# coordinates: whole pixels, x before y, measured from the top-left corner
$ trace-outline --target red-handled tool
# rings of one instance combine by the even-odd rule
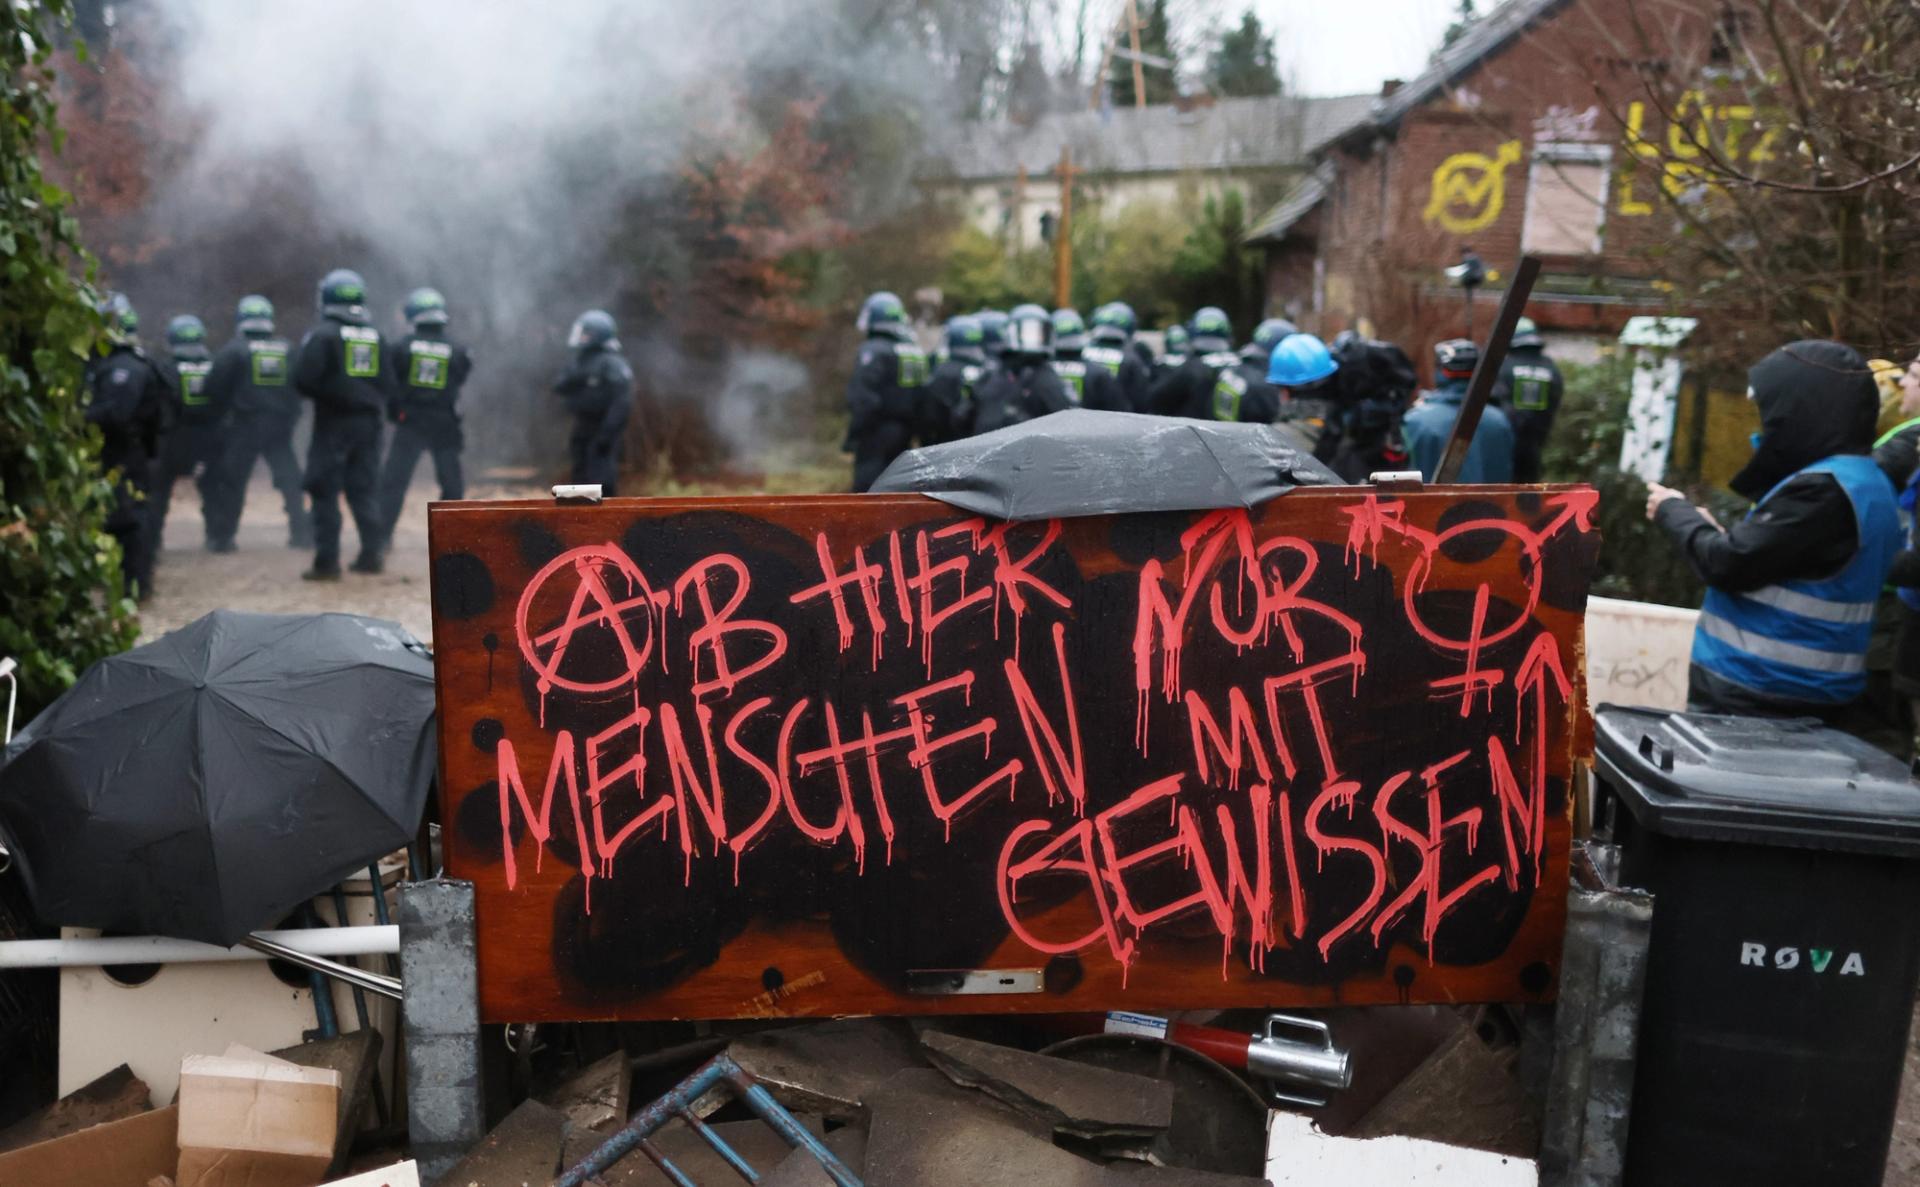
[[[1351,1053],[1335,1048],[1329,1028],[1319,1020],[1281,1014],[1268,1015],[1264,1033],[1250,1035],[1224,1029],[1198,1026],[1144,1014],[1117,1011],[1106,1014],[1102,1029],[1109,1034],[1131,1035],[1174,1043],[1206,1055],[1225,1066],[1267,1081],[1270,1093],[1276,1100],[1316,1108],[1328,1103],[1324,1096],[1308,1096],[1305,1089],[1340,1090],[1352,1085]]]

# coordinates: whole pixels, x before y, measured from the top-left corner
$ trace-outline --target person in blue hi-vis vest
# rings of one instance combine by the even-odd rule
[[[1729,482],[1734,491],[1756,502],[1748,516],[1728,530],[1672,489],[1650,482],[1646,515],[1668,533],[1708,589],[1696,630],[1691,658],[1688,701],[1690,710],[1773,716],[1814,716],[1866,736],[1878,725],[1857,707],[1866,686],[1866,663],[1876,599],[1901,543],[1895,491],[1871,456],[1878,409],[1877,392],[1864,358],[1840,343],[1809,340],[1779,348],[1749,371],[1750,394],[1762,419],[1752,460]]]

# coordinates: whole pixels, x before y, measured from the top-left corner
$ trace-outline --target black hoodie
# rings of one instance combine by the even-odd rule
[[[1858,548],[1858,531],[1851,501],[1836,479],[1826,473],[1795,475],[1810,464],[1838,454],[1869,454],[1878,414],[1877,392],[1864,359],[1848,347],[1829,341],[1801,341],[1779,349],[1751,369],[1748,380],[1764,426],[1753,459],[1729,483],[1735,492],[1756,501],[1780,487],[1760,508],[1722,533],[1685,499],[1670,499],[1658,507],[1656,522],[1671,535],[1693,569],[1707,584],[1731,592],[1745,592],[1781,581],[1830,576],[1846,565]],[[1697,708],[1729,712],[1777,712],[1784,709],[1696,665],[1690,667],[1689,702]]]
[[[1749,381],[1762,421],[1762,436],[1751,461],[1729,483],[1734,491],[1756,502],[1784,480],[1792,478],[1757,511],[1722,534],[1685,500],[1670,500],[1660,506],[1656,522],[1672,536],[1695,571],[1707,584],[1734,592],[1748,591],[1783,580],[1826,577],[1845,565],[1859,545],[1852,503],[1833,476],[1822,473],[1790,477],[1812,463],[1837,454],[1867,454],[1871,451],[1878,412],[1877,393],[1864,359],[1848,347],[1829,341],[1801,341],[1776,350],[1749,371]]]

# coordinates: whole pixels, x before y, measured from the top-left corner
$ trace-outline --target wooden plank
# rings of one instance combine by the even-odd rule
[[[482,1012],[489,1021],[1248,1006],[1551,999],[1564,921],[1570,774],[1583,727],[1582,612],[1597,545],[1590,488],[1458,488],[1402,494],[1298,490],[1255,510],[991,524],[919,496],[436,504],[430,517],[447,868],[477,885]],[[980,968],[1043,990],[986,996],[933,992]]]

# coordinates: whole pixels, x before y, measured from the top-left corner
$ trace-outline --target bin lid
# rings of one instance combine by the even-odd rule
[[[1780,719],[1675,712],[1603,705],[1596,712],[1596,768],[1645,828],[1658,833],[1689,838],[1920,857],[1920,786],[1902,763],[1860,739],[1808,719]]]

